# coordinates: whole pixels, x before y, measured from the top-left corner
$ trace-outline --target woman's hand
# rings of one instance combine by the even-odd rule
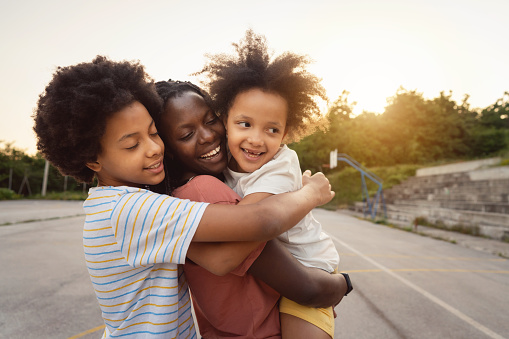
[[[325,204],[331,201],[335,195],[335,191],[331,191],[331,186],[328,180],[322,172],[318,172],[311,176],[311,171],[307,170],[303,174],[302,180],[303,186],[309,188],[313,198],[317,199],[317,206]]]

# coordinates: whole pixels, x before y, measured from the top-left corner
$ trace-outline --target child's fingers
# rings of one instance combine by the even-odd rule
[[[311,171],[309,170],[307,170],[302,174],[310,177],[311,175]]]

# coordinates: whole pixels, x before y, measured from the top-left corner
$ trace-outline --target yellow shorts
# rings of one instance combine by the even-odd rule
[[[304,306],[297,303],[282,296],[279,303],[279,309],[280,313],[288,314],[299,318],[304,320],[316,326],[324,331],[332,337],[330,338],[334,338],[334,320],[333,309],[332,307],[324,308],[316,308]]]

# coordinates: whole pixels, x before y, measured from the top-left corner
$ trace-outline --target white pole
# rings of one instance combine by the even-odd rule
[[[44,175],[43,179],[41,195],[44,197],[46,194],[47,184],[49,169],[49,163],[47,159],[45,163]]]
[[[12,186],[13,174],[13,168],[11,167],[9,171],[9,190],[12,190]]]

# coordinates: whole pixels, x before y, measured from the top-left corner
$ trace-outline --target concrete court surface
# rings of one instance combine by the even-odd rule
[[[354,285],[354,291],[342,301],[336,309],[337,313],[335,338],[509,338],[509,323],[507,319],[509,300],[509,260],[486,252],[375,224],[341,213],[317,209],[313,213],[333,239],[341,256],[340,271],[350,272]],[[83,219],[80,202],[40,201],[0,201],[0,228],[0,338],[100,338],[102,321],[83,258],[81,238]],[[17,221],[36,220],[40,221],[15,223]]]

